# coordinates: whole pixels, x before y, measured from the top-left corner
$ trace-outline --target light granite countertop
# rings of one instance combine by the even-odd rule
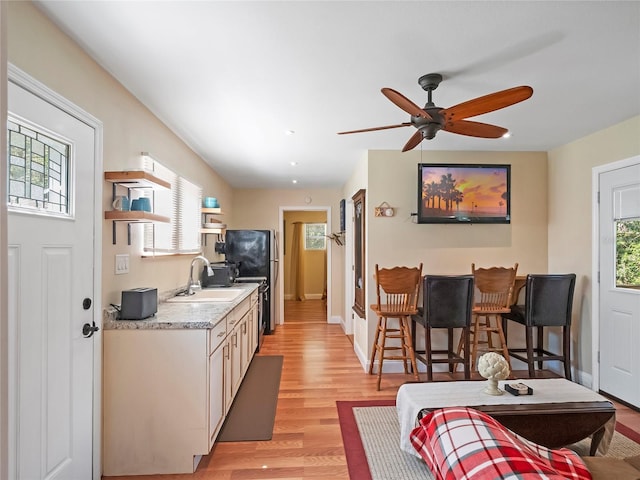
[[[130,329],[211,329],[219,322],[232,310],[258,288],[258,284],[252,283],[233,284],[233,288],[245,290],[232,301],[226,302],[200,302],[168,303],[164,301],[172,295],[159,295],[157,313],[153,316],[143,320],[117,320],[118,312],[112,305],[103,310],[103,330]]]

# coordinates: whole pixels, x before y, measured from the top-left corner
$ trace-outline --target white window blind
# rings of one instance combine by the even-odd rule
[[[154,213],[171,218],[170,223],[162,223],[146,224],[144,231],[144,252],[160,254],[197,253],[201,251],[200,234],[200,207],[202,199],[202,188],[181,177],[152,158],[148,156],[145,159],[144,168],[153,171],[154,175],[168,182],[172,185],[170,190],[161,190],[150,192],[154,197]]]
[[[178,210],[177,215],[179,228],[177,230],[179,250],[182,252],[199,252],[201,248],[200,234],[201,220],[202,190],[200,187],[190,182],[183,178],[178,178],[179,193]]]

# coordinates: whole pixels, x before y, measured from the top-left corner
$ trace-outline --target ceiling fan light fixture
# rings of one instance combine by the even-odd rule
[[[506,139],[511,137],[511,133],[508,131],[502,135],[503,136],[501,137]]]
[[[434,138],[435,138],[437,132],[442,128],[440,124],[435,122],[432,122],[420,128],[420,130],[422,134],[424,139],[430,140]]]
[[[431,73],[420,77],[418,84],[427,92],[428,100],[424,108],[421,108],[399,92],[387,87],[381,89],[382,93],[392,102],[401,109],[410,114],[410,122],[393,125],[341,132],[338,134],[346,134],[368,132],[408,126],[413,126],[416,130],[402,149],[403,152],[413,149],[425,139],[430,140],[434,138],[439,130],[444,130],[450,133],[488,139],[509,138],[509,133],[507,128],[466,119],[495,111],[526,100],[532,96],[534,90],[528,86],[520,86],[496,92],[469,100],[447,108],[438,108],[432,100],[432,93],[439,85],[443,79],[443,75],[436,73]]]

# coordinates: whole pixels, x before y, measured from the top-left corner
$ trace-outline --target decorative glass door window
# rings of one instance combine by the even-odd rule
[[[30,211],[36,213],[71,215],[70,188],[69,174],[70,170],[71,145],[62,141],[11,120],[8,120],[8,205],[10,209]]]
[[[626,219],[616,221],[616,287],[621,288],[629,288],[640,289],[640,219]]]

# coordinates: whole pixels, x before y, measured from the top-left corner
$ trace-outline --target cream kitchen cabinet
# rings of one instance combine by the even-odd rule
[[[227,374],[229,391],[228,393],[227,410],[228,411],[240,386],[243,377],[242,364],[241,334],[242,326],[245,320],[244,318],[237,318],[230,322],[229,321],[230,333],[228,336],[228,345],[230,369]]]
[[[242,332],[248,329],[254,305],[250,294],[224,315],[216,319],[213,328],[191,327],[184,321],[185,328],[163,327],[104,328],[104,378],[103,472],[104,476],[193,473],[201,457],[209,453],[221,428],[253,356],[244,346]],[[192,306],[173,304],[172,311],[192,312]]]
[[[247,319],[243,333],[243,351],[245,355],[245,368],[248,368],[249,365],[257,348],[258,336],[259,307],[258,302],[258,293],[254,292],[251,296],[251,302],[250,309],[247,315]]]
[[[229,410],[255,352],[255,342],[250,342],[249,339],[255,325],[253,320],[258,298],[256,292],[241,302],[239,306],[234,309],[227,322],[229,333],[227,337],[227,353],[226,358],[227,364],[225,367],[226,410]]]
[[[225,365],[228,348],[226,344],[227,332],[227,318],[212,329],[209,338],[209,403],[209,429],[208,427],[209,441],[208,448],[210,450],[225,420],[227,411],[225,392]]]

